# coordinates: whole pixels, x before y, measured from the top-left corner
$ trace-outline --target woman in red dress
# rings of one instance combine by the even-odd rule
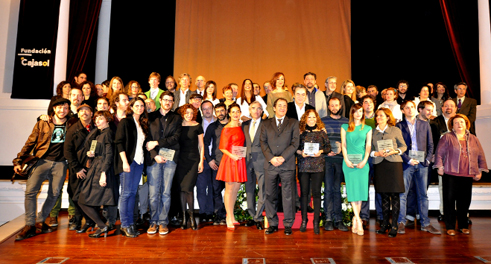
[[[220,164],[216,179],[226,182],[225,188],[224,201],[227,214],[226,219],[227,227],[230,231],[235,229],[234,225],[238,224],[234,216],[234,208],[240,184],[247,181],[247,175],[245,161],[243,157],[233,154],[232,147],[237,146],[243,147],[244,145],[245,137],[242,131],[240,120],[241,113],[240,106],[233,102],[228,109],[228,113],[230,117],[230,121],[223,129],[221,133],[219,148],[224,154],[220,163]]]

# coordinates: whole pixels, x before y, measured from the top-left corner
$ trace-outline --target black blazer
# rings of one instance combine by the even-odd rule
[[[430,166],[429,165],[429,161],[432,157],[434,152],[434,148],[432,136],[430,126],[428,122],[416,118],[416,137],[418,149],[420,151],[425,151],[425,161],[421,164],[426,167]],[[411,132],[410,131],[406,121],[405,120],[395,124],[401,131],[404,140],[407,146],[406,150],[401,156],[403,160],[403,170],[407,169],[410,165],[408,163],[410,160],[409,156],[409,152],[412,148]]]
[[[461,108],[457,110],[457,114],[458,113],[465,115],[469,120],[471,124],[471,126],[469,130],[472,134],[476,135],[475,128],[475,122],[477,115],[477,101],[474,99],[466,96],[464,101],[462,102],[461,107]],[[455,102],[456,106],[458,105],[458,99],[456,98],[451,99]]]
[[[115,175],[119,174],[123,172],[123,162],[119,154],[124,151],[126,155],[127,160],[130,165],[133,162],[136,151],[137,137],[137,128],[134,120],[133,115],[128,115],[127,117],[121,120],[117,128],[116,132],[115,141],[115,150],[114,154],[115,156]],[[142,150],[145,148],[142,146]]]
[[[288,107],[286,115],[287,117],[292,118],[298,120],[302,117],[300,117],[298,116],[295,104],[295,102],[289,102],[288,105]],[[315,108],[310,105],[305,103],[305,111],[311,109],[315,110]]]
[[[431,120],[430,124],[434,146],[435,153],[440,139],[442,135],[448,131],[447,128],[443,115],[441,115]]]
[[[149,131],[145,143],[149,141],[158,141],[159,144],[153,149],[149,151],[145,151],[145,160],[146,164],[150,166],[154,164],[155,160],[154,159],[156,155],[158,155],[160,148],[164,148],[173,149],[176,151],[174,157],[174,162],[178,163],[177,162],[179,154],[179,140],[181,132],[182,126],[182,119],[180,115],[172,111],[169,111],[166,116],[163,116],[159,110],[153,112],[149,114]]]
[[[265,157],[264,166],[265,170],[274,170],[278,169],[283,170],[296,170],[295,153],[299,145],[299,121],[285,116],[281,127],[279,131],[278,130],[275,116],[271,118],[263,121],[264,122],[261,128],[261,135],[260,139],[262,151]],[[281,156],[286,160],[278,167],[274,167],[270,162],[271,159],[276,156]]]

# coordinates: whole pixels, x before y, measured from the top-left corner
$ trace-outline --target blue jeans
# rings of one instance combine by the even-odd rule
[[[213,182],[212,178],[213,173],[210,167],[207,162],[204,162],[204,168],[202,173],[198,174],[196,184],[197,194],[197,198],[199,206],[199,213],[203,215],[213,215],[214,211],[213,198]]]
[[[120,213],[121,227],[126,228],[133,224],[134,224],[133,217],[134,210],[135,206],[135,199],[139,184],[142,174],[144,165],[140,163],[140,165],[133,161],[130,166],[130,172],[122,172],[120,175],[121,192],[120,203]]]
[[[42,159],[40,159],[30,174],[26,184],[25,197],[25,217],[26,225],[33,226],[38,222],[44,222],[49,215],[60,194],[65,181],[67,169],[67,163],[64,161],[58,162]],[[42,184],[45,180],[49,180],[49,188],[47,193],[47,197],[36,219],[37,205],[37,196],[41,188]]]
[[[428,202],[427,191],[428,171],[428,167],[419,164],[415,166],[410,166],[404,170],[403,174],[405,187],[405,192],[400,194],[400,211],[398,221],[400,223],[406,223],[406,214],[407,198],[412,182],[414,183],[416,190],[418,209],[420,213],[420,220],[423,227],[430,225],[430,221],[428,217]]]
[[[341,191],[340,193],[342,174],[342,163],[336,163],[330,162],[326,160],[326,164],[324,181],[325,185],[324,205],[324,209],[326,216],[326,221],[332,221],[337,222],[342,221],[341,200]]]
[[[166,225],[169,223],[168,216],[171,200],[171,187],[176,168],[176,163],[173,161],[168,161],[165,163],[158,163],[156,162],[152,165],[147,167],[147,172],[149,187],[149,192],[150,216],[151,214],[150,224]]]

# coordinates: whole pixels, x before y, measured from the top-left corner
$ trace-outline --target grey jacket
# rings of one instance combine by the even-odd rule
[[[407,150],[407,146],[402,136],[401,130],[397,127],[388,125],[388,126],[384,132],[382,132],[377,129],[371,130],[373,131],[372,142],[372,151],[379,152],[377,141],[382,140],[393,139],[393,145],[395,150],[399,149],[401,154]],[[379,164],[385,159],[390,162],[403,162],[401,156],[396,154],[397,155],[391,155],[387,157],[373,157],[372,164]]]

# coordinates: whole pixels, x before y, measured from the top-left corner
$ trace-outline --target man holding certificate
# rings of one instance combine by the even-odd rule
[[[400,194],[400,210],[398,222],[398,234],[405,234],[406,214],[406,200],[413,181],[416,188],[417,202],[421,223],[421,230],[429,232],[433,234],[441,234],[441,232],[432,226],[428,217],[428,201],[427,192],[428,170],[434,147],[429,123],[415,117],[417,113],[414,101],[405,101],[401,106],[401,110],[405,116],[405,120],[395,124],[401,131],[402,135],[407,146],[407,150],[401,156],[403,160],[403,172],[405,192]]]

